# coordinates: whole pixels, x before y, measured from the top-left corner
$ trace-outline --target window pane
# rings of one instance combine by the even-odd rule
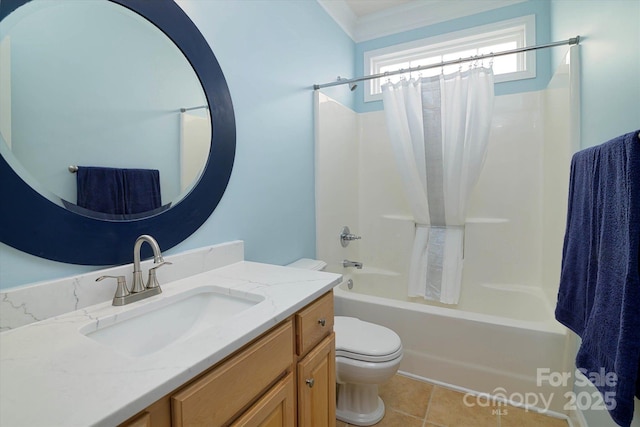
[[[513,55],[500,56],[493,58],[493,67],[494,75],[504,74],[519,71],[519,61],[518,54],[511,54]],[[506,43],[496,44],[489,46],[483,47],[478,50],[481,55],[483,55],[515,49],[518,47],[516,41]]]
[[[463,50],[443,55],[443,57],[444,61],[448,61],[455,60],[462,58],[465,58],[477,55],[477,49],[466,49],[468,50]]]
[[[440,55],[435,57],[425,58],[418,60],[412,62],[412,67],[424,66],[431,65],[441,63],[441,59]],[[428,69],[424,70],[421,70],[417,73],[419,77],[427,77],[436,75],[440,73],[440,67],[437,67]]]
[[[512,50],[525,45],[529,39],[535,40],[535,16],[512,19],[509,26],[502,24],[484,26],[475,32],[461,31],[460,36],[436,37],[408,43],[401,46],[385,48],[378,51],[371,51],[371,56],[364,55],[371,67],[367,70],[370,74],[382,73],[431,65],[436,66],[425,70],[386,77],[371,81],[370,90],[365,96],[365,102],[376,99],[374,95],[380,93],[380,84],[388,81],[397,82],[402,78],[406,79],[432,76],[441,73],[450,74],[460,69],[465,70],[474,65],[473,60],[440,67],[439,63],[448,62]],[[531,56],[522,53],[483,59],[475,64],[488,67],[491,63],[495,75],[500,76],[498,81],[508,81],[535,77],[535,57],[531,58],[531,64],[527,63]]]
[[[402,63],[387,65],[379,68],[379,73],[391,72],[396,71],[402,69],[406,69],[410,68],[410,62],[402,62]],[[388,80],[395,83],[399,81],[403,78],[408,79],[409,77],[409,72],[406,73],[398,74],[387,77],[379,79],[386,83]]]

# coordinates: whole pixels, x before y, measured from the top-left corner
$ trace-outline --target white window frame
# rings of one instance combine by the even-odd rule
[[[492,45],[505,41],[516,41],[517,48],[534,45],[536,41],[535,32],[535,15],[528,15],[516,18],[414,41],[365,52],[364,57],[364,71],[366,75],[378,74],[381,66],[423,58],[427,58],[439,55]],[[532,78],[536,78],[536,56],[534,51],[517,54],[519,71],[495,75],[495,83]],[[381,100],[380,86],[384,78],[364,80],[364,102]],[[378,92],[372,94],[372,88]]]

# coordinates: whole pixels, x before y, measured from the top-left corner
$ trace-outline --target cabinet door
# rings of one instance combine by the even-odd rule
[[[295,427],[295,404],[294,381],[293,374],[290,373],[275,385],[257,402],[238,419],[230,427]]]
[[[298,377],[298,425],[306,427],[335,427],[336,386],[335,381],[335,334],[333,333],[326,338],[298,363],[297,373]]]
[[[150,413],[145,411],[134,418],[120,425],[120,427],[152,427],[151,421],[151,417]]]
[[[165,396],[148,407],[142,412],[121,424],[119,427],[171,427],[171,415],[170,402],[168,396]]]

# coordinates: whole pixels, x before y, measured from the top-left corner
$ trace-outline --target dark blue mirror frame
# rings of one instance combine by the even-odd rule
[[[221,69],[210,47],[196,26],[173,0],[108,0],[130,9],[147,19],[167,35],[181,50],[192,66],[201,83],[208,102],[212,125],[211,148],[205,169],[198,183],[186,197],[168,210],[154,216],[130,221],[107,221],[79,215],[51,202],[33,189],[16,174],[4,158],[0,157],[0,190],[3,200],[0,204],[0,241],[21,251],[50,260],[83,265],[112,265],[133,262],[133,244],[140,234],[149,234],[156,238],[163,251],[180,243],[197,230],[208,218],[221,200],[230,178],[235,156],[236,135],[235,120],[230,92]],[[1,0],[0,5],[0,21],[17,8],[31,0]],[[150,247],[143,245],[143,257],[151,256]]]

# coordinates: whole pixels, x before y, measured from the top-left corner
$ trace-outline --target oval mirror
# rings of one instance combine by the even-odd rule
[[[23,251],[53,260],[86,265],[104,265],[131,262],[132,246],[138,234],[152,234],[164,251],[185,239],[203,223],[219,203],[230,177],[235,151],[235,123],[230,95],[222,72],[212,51],[194,24],[172,0],[94,0],[90,2],[66,2],[3,0],[0,6],[0,63],[6,68],[0,71],[0,126],[0,176],[5,203],[0,205],[0,220],[13,226],[0,230],[0,241]],[[76,178],[67,167],[76,165],[159,170],[162,208],[130,216],[111,216],[76,207]]]
[[[5,53],[0,65],[3,85],[2,98],[8,107],[0,126],[0,131],[5,143],[0,147],[17,162],[14,167],[21,177],[51,201],[72,208],[78,203],[75,171],[78,165],[125,168],[153,169],[158,171],[159,196],[158,207],[177,203],[191,188],[202,172],[209,148],[211,130],[205,95],[192,67],[177,46],[150,22],[129,10],[109,1],[34,0],[16,11],[0,23],[0,54]],[[94,212],[88,209],[81,212],[90,215]]]

